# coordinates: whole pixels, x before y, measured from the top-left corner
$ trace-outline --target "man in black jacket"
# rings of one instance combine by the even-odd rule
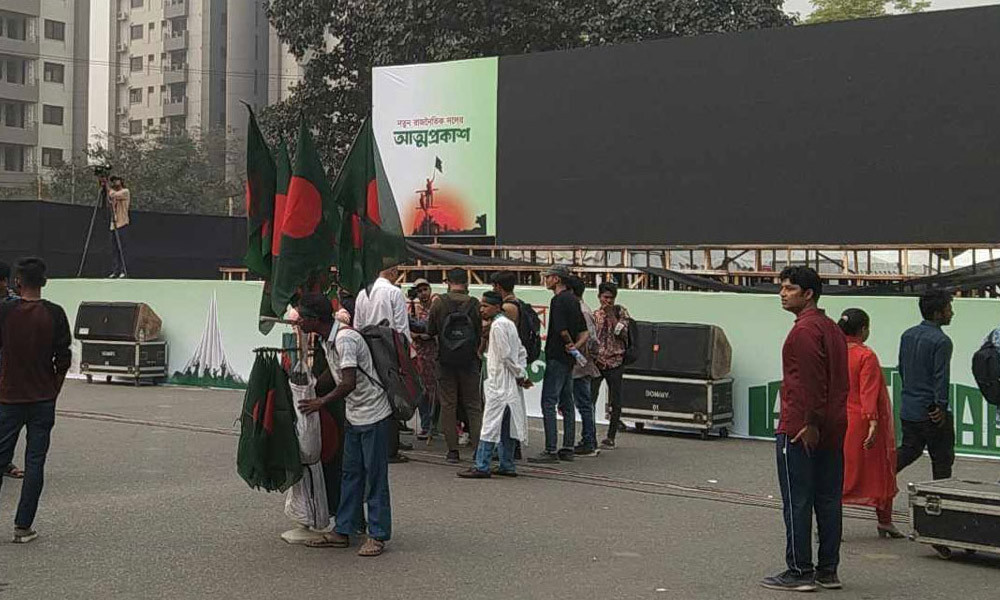
[[[4,366],[0,379],[0,465],[10,464],[21,429],[27,428],[27,445],[25,453],[25,476],[15,520],[14,543],[28,543],[39,537],[32,528],[44,482],[44,466],[55,419],[55,404],[71,362],[71,334],[66,314],[60,306],[42,299],[41,292],[46,282],[44,262],[36,257],[19,260],[16,269],[16,279],[20,292],[20,298],[0,304],[0,359]]]

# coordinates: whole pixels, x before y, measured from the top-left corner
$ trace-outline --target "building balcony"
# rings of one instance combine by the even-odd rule
[[[14,84],[4,81],[0,81],[0,99],[21,101],[22,102],[37,103],[39,99],[39,87],[37,83],[31,84]]]
[[[187,98],[185,97],[180,98],[170,99],[164,102],[163,107],[163,117],[170,117],[185,116],[187,113]]]
[[[164,36],[164,52],[168,52],[187,49],[189,36],[187,31],[172,33],[168,35]]]
[[[0,186],[15,187],[23,187],[36,182],[36,177],[35,173],[27,171],[6,171],[0,167]]]
[[[21,40],[4,37],[0,37],[0,54],[14,55],[19,56],[23,55],[38,56],[40,46],[38,39],[31,39]]]
[[[3,10],[5,11],[29,15],[38,17],[40,14],[40,10],[41,0],[3,0]]]
[[[178,17],[182,17],[187,15],[187,4],[186,0],[163,0],[164,17],[167,19]]]
[[[183,64],[172,64],[163,70],[163,84],[168,85],[187,82],[187,65],[182,63]]]
[[[8,144],[15,144],[27,146],[37,146],[39,141],[37,124],[28,124],[23,128],[7,126],[0,121],[0,140]]]

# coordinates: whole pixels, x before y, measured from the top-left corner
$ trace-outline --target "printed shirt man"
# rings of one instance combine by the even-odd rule
[[[627,340],[627,327],[623,329],[622,334],[615,334],[615,328],[619,322],[630,319],[630,315],[624,307],[615,305],[611,315],[601,307],[593,313],[596,330],[596,336],[598,344],[598,354],[596,361],[599,370],[606,371],[620,367],[624,362]]]
[[[344,369],[357,368],[356,387],[345,399],[345,410],[346,418],[351,425],[361,426],[374,424],[392,415],[393,410],[383,389],[376,383],[378,375],[375,369],[370,351],[360,333],[353,329],[341,326],[339,322],[335,322],[329,339],[324,342],[324,351],[335,381],[339,384],[342,379]]]
[[[811,308],[800,312],[786,340],[782,352],[783,373],[780,418],[776,434],[785,434],[794,439],[806,424],[819,428],[820,440],[818,447],[827,449],[841,447],[847,427],[846,406],[849,387],[847,348],[843,334],[837,325],[819,309]]]
[[[907,330],[903,335],[900,343],[898,368],[903,382],[900,418],[905,421],[921,422],[929,419],[929,411],[932,405],[936,405],[945,411],[949,411],[950,366],[953,349],[952,341],[939,324],[925,320],[920,324]]]

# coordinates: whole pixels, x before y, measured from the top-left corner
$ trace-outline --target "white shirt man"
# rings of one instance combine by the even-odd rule
[[[356,300],[354,319],[354,326],[359,329],[372,325],[378,325],[384,321],[388,326],[404,335],[412,346],[412,342],[407,311],[407,301],[401,290],[390,282],[383,274],[374,283],[370,290],[360,290]]]

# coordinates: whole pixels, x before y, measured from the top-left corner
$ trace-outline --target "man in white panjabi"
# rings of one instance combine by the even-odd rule
[[[498,449],[499,465],[495,475],[511,477],[516,476],[514,457],[514,439],[526,444],[527,438],[526,412],[523,391],[532,385],[527,376],[527,355],[518,335],[516,325],[502,313],[503,297],[495,291],[484,292],[480,306],[480,313],[483,320],[490,323],[489,343],[486,355],[487,363],[487,375],[483,385],[485,402],[479,445],[476,454],[474,467],[458,473],[459,477],[471,479],[488,478],[492,476],[490,465],[494,449]]]

